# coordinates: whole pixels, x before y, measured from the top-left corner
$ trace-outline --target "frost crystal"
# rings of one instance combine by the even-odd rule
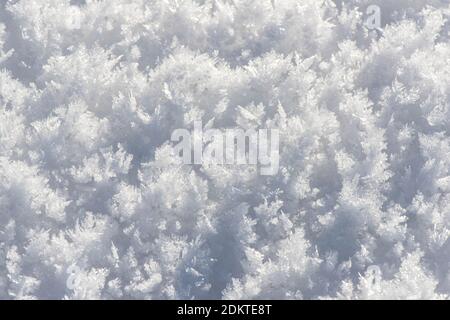
[[[450,289],[450,51],[450,6],[447,0],[179,0],[0,0],[0,299],[449,299]],[[171,138],[174,132],[192,132],[199,121],[207,132],[277,130],[277,169],[265,176],[247,162],[183,163]],[[210,149],[212,138],[200,141],[216,158],[223,142]],[[244,158],[257,149],[252,145],[239,154]]]

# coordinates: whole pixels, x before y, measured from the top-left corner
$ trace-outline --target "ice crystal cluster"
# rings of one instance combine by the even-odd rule
[[[450,292],[450,25],[450,3],[445,0],[0,0],[0,299],[448,299]],[[273,176],[262,176],[250,165],[184,165],[174,153],[171,133],[178,128],[190,129],[200,119],[207,126],[217,128],[277,128],[280,133],[280,170]],[[366,26],[368,6],[379,6],[382,25],[374,30]]]

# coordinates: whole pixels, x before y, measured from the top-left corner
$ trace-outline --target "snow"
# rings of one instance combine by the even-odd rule
[[[450,3],[444,0],[153,0],[0,0],[0,299],[450,299],[450,21]],[[183,163],[170,136],[179,130],[192,131],[199,121],[208,129],[278,130],[279,136],[279,167],[273,174],[264,175],[251,164]]]

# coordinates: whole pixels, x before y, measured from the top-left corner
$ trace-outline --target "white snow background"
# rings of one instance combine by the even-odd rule
[[[450,292],[450,31],[449,0],[84,0],[0,0],[0,299],[447,299]],[[280,169],[275,176],[260,176],[249,166],[210,166],[184,165],[174,158],[170,134],[177,128],[190,128],[197,119],[218,128],[278,128],[280,132]],[[377,30],[368,30],[366,8],[372,4],[381,8],[381,27]]]

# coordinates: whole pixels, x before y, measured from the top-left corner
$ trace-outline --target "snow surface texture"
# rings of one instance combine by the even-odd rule
[[[450,47],[449,1],[445,0],[329,0],[71,0],[0,0],[0,299],[336,299],[447,299],[450,292]],[[177,128],[189,128],[199,119],[218,128],[278,128],[280,132],[280,169],[275,176],[260,176],[248,166],[214,166],[182,165],[174,156],[170,135]],[[378,4],[382,17],[380,30],[368,30],[366,7]]]

